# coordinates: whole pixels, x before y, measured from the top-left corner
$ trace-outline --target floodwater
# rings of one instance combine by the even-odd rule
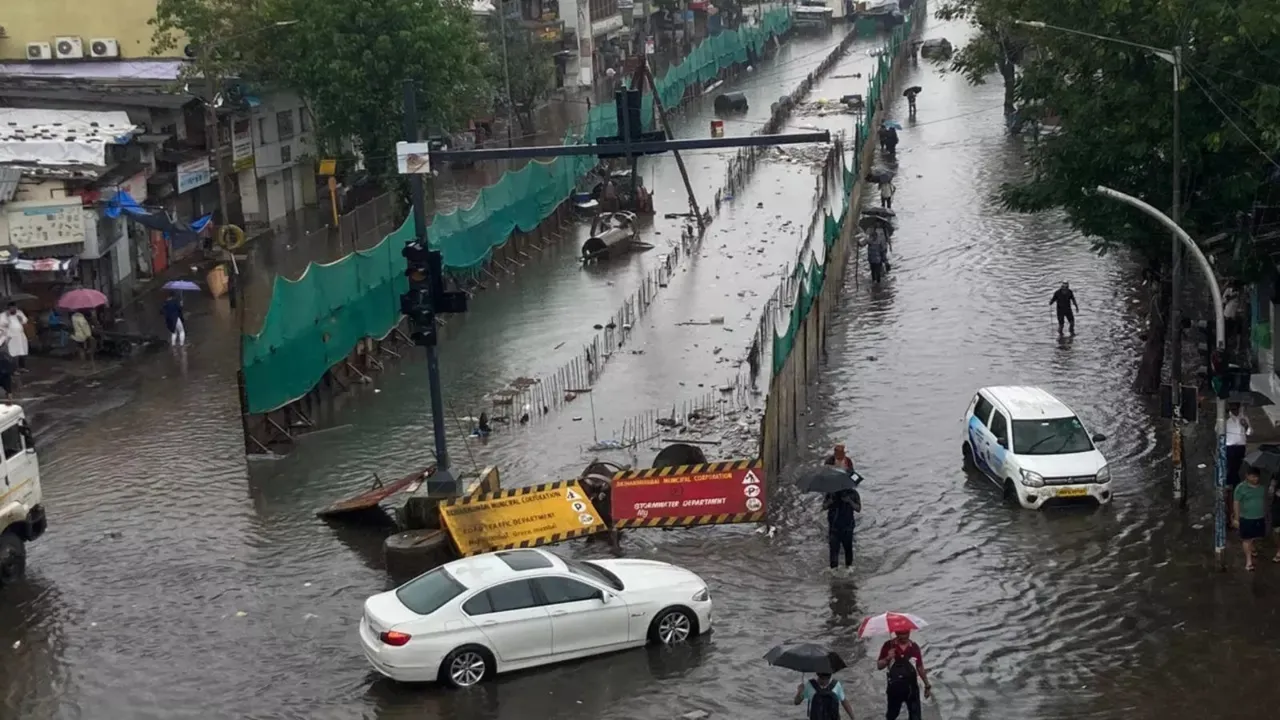
[[[356,627],[361,600],[386,586],[376,533],[332,528],[312,518],[313,510],[351,489],[368,469],[391,476],[428,462],[430,442],[423,363],[401,362],[341,413],[346,426],[311,435],[283,461],[242,461],[234,386],[234,323],[225,305],[192,308],[191,350],[154,356],[91,391],[36,405],[51,531],[32,548],[28,580],[0,593],[0,716],[19,718],[525,718],[661,720],[701,708],[716,717],[769,718],[800,715],[789,703],[797,677],[764,667],[760,656],[776,642],[810,640],[832,644],[853,660],[843,677],[860,714],[880,713],[882,688],[868,646],[853,639],[860,616],[890,609],[916,611],[934,624],[921,635],[937,695],[925,717],[1030,719],[1261,716],[1274,710],[1279,580],[1268,562],[1255,576],[1209,574],[1203,491],[1186,515],[1171,509],[1162,454],[1146,404],[1129,391],[1142,317],[1132,269],[1116,258],[1098,259],[1054,218],[1002,214],[989,199],[999,182],[1022,169],[1017,142],[1003,136],[998,85],[974,88],[921,67],[910,83],[923,85],[918,119],[901,133],[894,266],[885,286],[870,288],[865,268],[848,281],[846,305],[830,331],[828,363],[813,413],[813,457],[837,439],[848,443],[867,479],[854,573],[827,576],[821,520],[812,501],[783,488],[773,499],[778,531],[772,538],[747,527],[631,533],[627,552],[686,565],[706,577],[717,600],[715,634],[682,649],[632,652],[508,677],[464,693],[395,685],[371,675],[357,648]],[[663,295],[634,338],[647,352],[610,363],[595,394],[601,435],[638,409],[670,403],[737,372],[714,357],[742,355],[761,304],[779,278],[769,270],[794,258],[801,235],[780,228],[806,222],[813,181],[802,164],[765,166]],[[960,470],[961,412],[975,387],[998,382],[1040,383],[1056,391],[1108,438],[1117,501],[1102,510],[1034,513],[1002,507],[994,489]],[[536,374],[557,365],[555,344],[581,342],[642,273],[642,259],[601,276],[578,272],[553,255],[526,277],[478,298],[458,342],[442,349],[447,397],[474,397],[517,374]],[[501,462],[508,483],[563,476],[585,463],[591,427],[571,419],[576,409],[454,455],[457,466]],[[1070,279],[1081,300],[1076,339],[1058,341],[1047,297],[1062,279]],[[684,327],[674,321],[725,314],[725,328]],[[767,251],[744,271],[734,244]],[[840,95],[839,67],[814,95]],[[846,64],[870,64],[856,47]],[[838,116],[795,123],[843,122]]]

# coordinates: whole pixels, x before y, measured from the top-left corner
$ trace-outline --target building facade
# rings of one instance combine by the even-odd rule
[[[0,7],[0,61],[40,61],[47,50],[50,60],[72,60],[78,44],[81,56],[101,60],[151,58],[153,28],[148,23],[155,16],[156,0],[110,0],[88,4],[71,0],[6,0]],[[183,49],[180,42],[168,55],[181,58]]]

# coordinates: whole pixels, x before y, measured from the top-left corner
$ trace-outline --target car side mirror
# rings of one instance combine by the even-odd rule
[[[997,443],[999,446],[1008,449],[1008,440],[1004,438],[998,438]]]
[[[1091,438],[1093,442],[1097,443],[1106,441],[1107,437],[1101,433],[1094,433]]]
[[[605,591],[600,591],[599,596],[600,599],[603,604],[608,604],[611,602],[612,598],[611,594]]]

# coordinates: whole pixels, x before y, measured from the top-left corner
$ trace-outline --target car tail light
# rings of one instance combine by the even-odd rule
[[[411,635],[396,631],[385,631],[380,636],[380,640],[385,644],[392,646],[398,647],[406,645],[411,640]]]

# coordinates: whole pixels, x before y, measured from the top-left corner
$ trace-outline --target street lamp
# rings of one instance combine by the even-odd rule
[[[1220,352],[1225,348],[1225,320],[1222,293],[1209,261],[1195,242],[1175,221],[1147,203],[1129,195],[1100,185],[1096,190],[1103,195],[1130,205],[1160,222],[1168,228],[1181,246],[1186,248],[1196,260],[1205,278],[1211,293],[1214,311],[1216,348]],[[1215,560],[1219,569],[1225,568],[1226,526],[1226,439],[1225,435],[1226,401],[1220,394],[1216,401],[1215,431],[1217,438],[1217,449],[1214,470],[1215,504],[1215,523],[1214,544]]]
[[[1180,89],[1182,74],[1182,49],[1180,45],[1168,50],[1120,39],[1035,21],[1014,20],[1015,24],[1031,28],[1057,31],[1143,50],[1171,64],[1173,69],[1173,131],[1171,159],[1172,165],[1172,190],[1171,213],[1173,226],[1177,227],[1181,220],[1181,199],[1180,176],[1181,165],[1180,118]],[[1181,345],[1182,241],[1176,231],[1171,239],[1172,273],[1169,328],[1173,334],[1171,370],[1174,397],[1176,398],[1182,381],[1182,349]],[[1186,494],[1182,448],[1181,413],[1179,403],[1174,402],[1172,424],[1173,492],[1181,507],[1186,508]]]

